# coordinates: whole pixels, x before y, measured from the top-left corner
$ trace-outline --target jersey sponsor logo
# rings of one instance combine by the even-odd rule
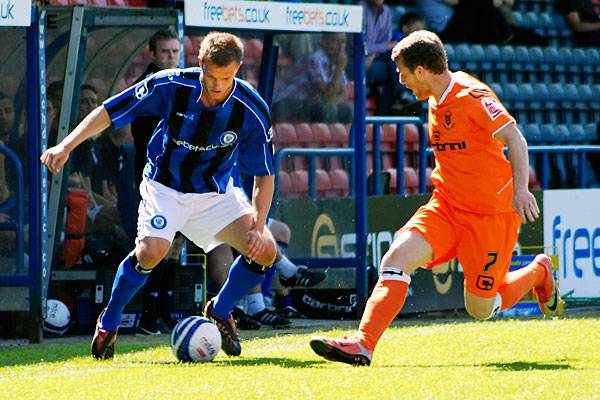
[[[152,226],[156,229],[163,229],[165,228],[167,224],[167,220],[164,216],[160,215],[155,215],[151,220],[150,222]]]
[[[146,97],[149,93],[148,87],[147,85],[147,81],[143,81],[138,84],[135,88],[135,97],[139,100],[141,100]]]
[[[463,150],[467,148],[466,141],[454,142],[441,142],[441,133],[438,131],[433,131],[433,137],[434,141],[431,146],[434,147],[436,151],[440,152],[449,151],[456,151]]]
[[[481,103],[491,119],[494,120],[498,118],[503,112],[503,108],[500,104],[495,98],[491,97],[485,97],[481,99]]]
[[[194,145],[186,141],[174,139],[175,138],[171,138],[172,141],[179,146],[183,147],[191,151],[201,152],[204,151],[217,150],[215,149],[231,146],[233,142],[225,144],[210,144],[206,146],[202,146]]]
[[[226,131],[221,134],[219,140],[222,145],[229,145],[233,143],[237,140],[238,135],[235,132],[231,131]]]

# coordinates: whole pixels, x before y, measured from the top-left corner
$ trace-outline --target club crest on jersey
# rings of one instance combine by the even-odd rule
[[[165,217],[161,215],[155,215],[151,220],[150,222],[152,226],[156,229],[163,229],[167,226],[167,221]]]
[[[219,139],[221,144],[224,145],[228,145],[233,143],[237,140],[237,136],[238,137],[236,133],[232,131],[226,131],[221,134]]]
[[[135,97],[139,100],[141,100],[147,96],[149,92],[147,84],[147,81],[143,81],[138,84],[135,88]]]
[[[503,107],[495,98],[491,97],[485,97],[481,99],[482,105],[491,119],[494,120],[498,118],[503,112]]]
[[[452,128],[455,124],[452,120],[452,115],[450,110],[447,110],[444,117],[444,125],[446,129],[448,129]]]

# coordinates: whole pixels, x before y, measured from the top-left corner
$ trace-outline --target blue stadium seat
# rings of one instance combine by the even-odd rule
[[[531,64],[529,54],[528,48],[524,46],[517,46],[514,48],[515,58],[512,66],[513,70],[513,82],[518,83],[522,83],[528,80],[527,77],[529,74],[528,70],[528,66]]]
[[[541,139],[542,143],[545,143],[551,145],[557,145],[559,141],[558,138],[557,132],[554,124],[542,124],[540,128],[541,135]]]
[[[590,109],[595,111],[600,110],[600,84],[596,84],[591,86],[592,96],[590,104]]]
[[[500,58],[496,64],[496,67],[499,71],[500,75],[498,81],[501,83],[505,83],[512,82],[512,66],[515,60],[514,47],[509,45],[500,47]]]
[[[518,98],[514,103],[515,115],[520,122],[525,123],[533,121],[533,107],[532,103],[535,98],[534,95],[534,90],[531,84],[526,83],[518,85]],[[537,101],[537,109],[541,109],[541,104]]]
[[[593,96],[591,86],[586,84],[582,84],[577,86],[578,96],[579,116],[579,122],[584,123],[590,122],[594,120],[594,115],[597,109],[594,109],[592,106]]]
[[[586,142],[586,136],[584,126],[580,124],[573,124],[569,126],[570,136],[570,142],[574,144],[590,144]]]
[[[584,125],[585,134],[586,140],[587,143],[591,143],[595,144],[598,143],[598,128],[596,123],[589,123]]]
[[[481,64],[485,58],[483,46],[478,44],[470,45],[470,57],[467,61],[466,66],[466,70],[472,72],[478,76],[479,78],[484,79],[481,73],[482,71]]]
[[[600,68],[597,67],[600,65],[600,51],[596,48],[586,48],[585,51],[585,56],[584,61],[581,67],[583,76],[582,77],[582,81],[589,84],[600,83]]]
[[[557,28],[558,32],[558,39],[553,39],[550,43],[554,46],[572,46],[572,38],[573,34],[571,29],[567,24],[564,17],[557,13],[552,13],[552,19],[553,25]]]
[[[530,12],[526,12],[523,16],[523,24],[522,26],[529,29],[536,30],[540,25],[538,21],[538,16],[535,12],[529,11]]]
[[[535,32],[543,36],[547,36],[551,38],[559,38],[559,29],[554,25],[552,15],[548,13],[539,13],[537,21],[537,25],[535,28]]]
[[[507,83],[503,85],[503,92],[504,98],[503,102],[507,109],[512,113],[514,110],[515,104],[519,98],[519,90],[517,85],[513,83]]]
[[[561,122],[561,103],[565,97],[563,87],[561,84],[555,83],[550,84],[548,89],[549,93],[549,100],[547,101],[545,106],[547,114],[546,115],[546,121],[552,124],[556,124]]]
[[[563,112],[564,117],[563,121],[568,124],[572,124],[576,122],[582,122],[579,119],[578,111],[586,109],[585,104],[581,101],[579,101],[579,96],[577,87],[573,84],[570,83],[563,85],[564,92],[564,96],[561,105]]]
[[[543,82],[543,75],[541,72],[541,66],[544,62],[544,55],[541,47],[536,46],[534,47],[527,47],[528,51],[529,63],[525,65],[525,69],[528,73],[527,81],[531,83]]]
[[[451,44],[446,43],[444,45],[448,60],[450,61],[455,60],[455,55],[454,46]]]
[[[515,10],[513,12],[512,10],[512,15],[514,22],[515,25],[520,27],[524,27],[523,13],[521,11]],[[516,2],[519,3],[521,2]]]
[[[487,82],[499,82],[501,83],[505,81],[500,79],[502,75],[500,70],[497,66],[500,60],[501,56],[499,47],[495,45],[488,45],[484,47],[484,58],[482,62],[482,68],[486,73],[486,78],[485,78]]]
[[[555,82],[554,67],[560,60],[558,49],[554,47],[547,47],[543,49],[544,59],[543,63],[540,67],[541,72],[543,77],[543,82],[548,83]]]
[[[500,100],[504,103],[504,95],[502,85],[498,83],[490,83],[489,85],[492,90]]]
[[[539,145],[542,141],[542,137],[539,125],[537,124],[530,123],[525,125],[524,126],[524,131],[522,131],[528,143],[532,145]]]

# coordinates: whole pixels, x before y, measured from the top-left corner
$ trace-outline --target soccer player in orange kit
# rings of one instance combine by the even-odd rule
[[[530,265],[508,273],[511,257],[517,241],[520,223],[532,222],[540,216],[537,202],[528,189],[529,166],[527,144],[513,119],[489,87],[466,73],[449,71],[446,52],[438,36],[429,31],[416,31],[394,46],[392,57],[396,64],[401,83],[407,86],[419,100],[429,99],[429,138],[434,150],[436,165],[431,177],[435,187],[429,202],[417,210],[413,216],[398,232],[390,248],[382,259],[380,277],[368,301],[356,335],[349,338],[314,337],[310,343],[313,350],[326,359],[356,365],[369,365],[376,345],[385,330],[403,307],[413,272],[420,267],[428,269],[457,257],[464,270],[465,304],[467,312],[476,319],[485,320],[510,307],[533,288],[543,313],[547,315],[560,314],[564,307],[552,274],[550,257],[539,254]],[[508,160],[504,154],[505,144],[508,148]]]

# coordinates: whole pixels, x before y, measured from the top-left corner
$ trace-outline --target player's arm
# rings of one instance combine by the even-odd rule
[[[600,21],[596,22],[587,22],[581,21],[579,13],[577,11],[573,11],[566,14],[566,19],[569,24],[573,30],[573,31],[578,32],[588,32],[595,31],[600,29]]]
[[[539,217],[539,208],[535,198],[528,188],[529,174],[529,165],[527,143],[522,134],[514,123],[510,123],[501,129],[495,136],[508,146],[508,157],[512,167],[514,193],[513,200],[513,207],[519,215],[523,223],[532,222]]]
[[[104,106],[99,106],[89,114],[78,124],[74,130],[57,145],[46,150],[40,158],[41,162],[46,165],[50,172],[54,173],[58,173],[62,168],[68,159],[70,153],[80,144],[89,138],[98,134],[111,125],[111,120],[109,115]]]

